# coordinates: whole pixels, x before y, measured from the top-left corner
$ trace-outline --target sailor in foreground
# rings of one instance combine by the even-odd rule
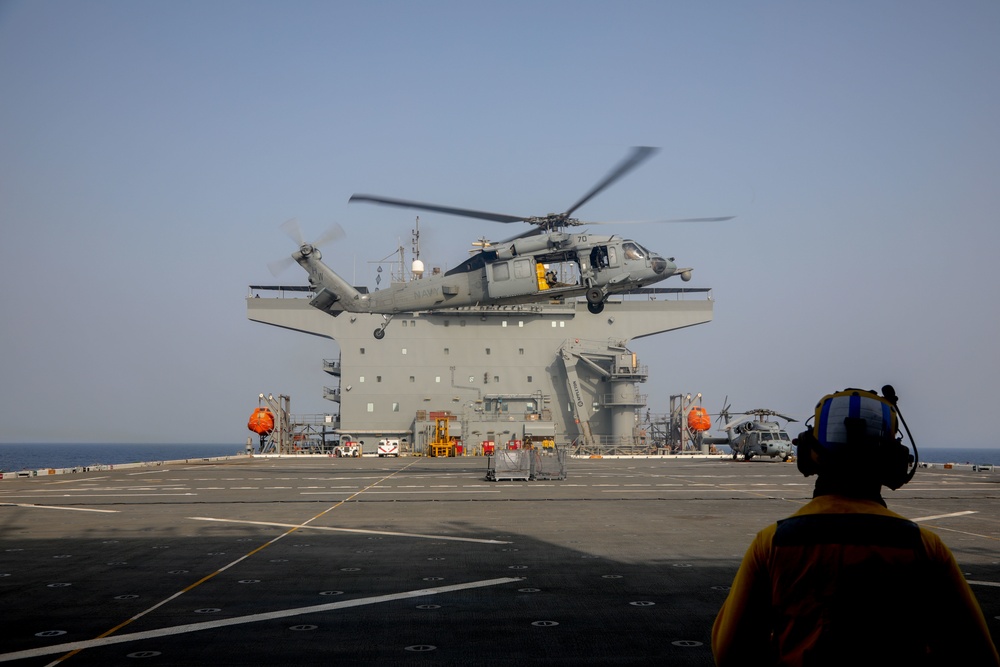
[[[806,476],[817,475],[813,500],[791,516],[759,532],[746,553],[711,632],[716,665],[901,666],[939,665],[998,666],[1000,659],[979,605],[950,551],[938,536],[886,508],[881,492],[882,485],[894,490],[911,480],[918,463],[916,447],[897,407],[895,391],[887,385],[881,397],[874,391],[851,389],[825,396],[817,405],[812,427],[796,437],[798,469]],[[914,453],[902,444],[897,422],[904,426]]]

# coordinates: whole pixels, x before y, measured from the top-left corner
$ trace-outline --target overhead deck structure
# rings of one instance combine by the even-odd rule
[[[485,443],[494,443],[498,449],[532,440],[551,439],[579,454],[645,453],[651,444],[639,437],[639,410],[647,404],[638,386],[648,379],[648,370],[627,346],[629,341],[711,321],[714,303],[708,289],[649,289],[609,301],[600,315],[590,313],[584,301],[429,311],[397,315],[383,340],[374,340],[370,332],[382,323],[381,315],[344,312],[333,315],[311,306],[308,287],[251,286],[246,311],[249,320],[333,339],[340,353],[317,366],[339,380],[338,386],[324,388],[324,396],[339,405],[339,416],[333,419],[334,431],[344,439],[364,440],[399,436],[405,449],[423,454],[434,435],[432,412],[448,411],[455,416],[449,432],[461,438],[467,451],[474,452]]]

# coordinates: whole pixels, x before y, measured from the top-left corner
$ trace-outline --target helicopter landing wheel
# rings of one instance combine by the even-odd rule
[[[384,329],[380,328],[374,330],[373,334],[375,338],[375,339],[380,340],[384,338],[385,334],[385,333]]]
[[[588,302],[587,306],[589,311],[593,314],[598,314],[603,311],[604,307],[604,302],[592,303]]]
[[[589,304],[602,304],[605,296],[604,291],[599,288],[595,287],[587,290],[586,295],[587,300]]]

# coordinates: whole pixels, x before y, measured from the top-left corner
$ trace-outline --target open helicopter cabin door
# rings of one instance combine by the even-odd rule
[[[487,266],[488,293],[490,298],[497,298],[519,296],[537,293],[540,289],[540,284],[544,285],[544,272],[540,278],[534,259],[530,257],[519,258],[508,260],[496,261]]]

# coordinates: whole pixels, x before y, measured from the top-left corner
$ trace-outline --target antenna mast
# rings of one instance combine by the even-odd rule
[[[414,258],[411,269],[413,279],[420,279],[424,272],[424,266],[420,258],[419,239],[420,235],[419,228],[419,216],[416,215],[415,226],[411,233],[412,251]]]

